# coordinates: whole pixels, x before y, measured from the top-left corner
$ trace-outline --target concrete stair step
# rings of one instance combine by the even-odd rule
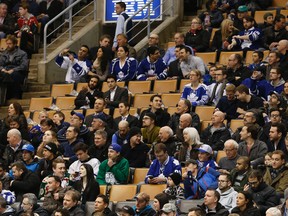
[[[38,97],[49,97],[51,93],[49,92],[51,91],[42,91],[40,92],[24,92],[22,96],[23,99],[40,98]]]
[[[185,27],[181,26],[177,28],[177,31],[185,34],[186,33],[190,30],[190,27],[184,26]]]
[[[35,82],[29,82],[28,81],[27,92],[37,92],[50,91],[50,84],[43,84]]]

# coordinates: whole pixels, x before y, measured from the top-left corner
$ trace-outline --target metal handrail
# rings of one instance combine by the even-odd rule
[[[151,5],[154,1],[155,0],[151,0],[148,2],[133,15],[131,16],[125,21],[124,26],[124,34],[126,34],[133,30],[137,26],[141,23],[143,22],[143,20],[147,18],[147,26],[139,31],[138,30],[137,34],[132,37],[128,42],[130,42],[135,38],[143,31],[147,28],[147,36],[149,39],[151,29],[150,28],[151,24],[156,21],[157,18],[161,16],[167,11],[171,9],[171,13],[170,16],[173,17],[174,15],[173,5],[173,0],[170,0],[171,2],[170,6],[160,14],[154,19],[151,21],[150,11]],[[148,14],[144,17],[135,25],[133,25],[133,27],[127,31],[127,25],[129,21],[133,19],[136,15],[143,11],[146,8],[148,8]],[[159,6],[155,8],[155,10],[162,6],[168,0],[164,0]]]
[[[69,32],[69,36],[68,40],[72,40],[72,35],[73,27],[74,26],[81,22],[84,19],[93,13],[93,18],[95,22],[96,20],[96,0],[93,1],[78,11],[73,15],[73,7],[74,7],[79,4],[82,0],[77,0],[66,8],[60,13],[52,19],[46,24],[44,28],[43,45],[43,56],[44,62],[47,58],[47,48],[55,42],[56,40],[47,45],[47,38],[63,26],[68,22],[69,26],[68,30],[67,30],[61,34],[58,38],[59,38],[65,34],[65,33]],[[94,8],[93,11],[87,14],[81,19],[79,21],[75,22],[73,26],[72,26],[72,18],[78,14],[87,7],[91,5],[89,4],[94,4]],[[69,17],[60,25],[58,27],[48,34],[47,33],[48,27],[58,19],[62,17],[63,15],[67,13],[68,12],[69,13]]]

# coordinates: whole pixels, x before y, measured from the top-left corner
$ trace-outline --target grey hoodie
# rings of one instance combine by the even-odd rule
[[[220,198],[219,202],[228,210],[229,210],[230,213],[231,211],[235,206],[236,208],[236,199],[238,194],[237,190],[236,192],[232,186],[230,189],[222,193],[221,192],[219,188],[217,188],[217,190],[220,194]]]

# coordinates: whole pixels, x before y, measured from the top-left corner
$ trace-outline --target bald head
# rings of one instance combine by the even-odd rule
[[[222,124],[225,119],[225,115],[224,113],[220,111],[216,111],[212,116],[212,118],[211,118],[213,126],[219,125],[223,125]]]
[[[282,53],[280,54],[285,54],[288,49],[288,40],[280,40],[278,43],[277,48],[278,52]]]
[[[119,122],[118,127],[128,127],[129,125],[129,123],[127,121],[123,120]]]
[[[158,46],[159,41],[159,37],[158,34],[153,33],[151,34],[150,35],[148,41],[148,45],[151,46]]]
[[[187,127],[191,126],[192,122],[192,118],[190,114],[186,113],[185,113],[181,115],[179,121],[179,128],[182,129],[186,128]]]
[[[173,136],[173,131],[169,126],[165,126],[161,128],[160,127],[159,134],[160,135],[158,135],[161,142],[165,143],[169,138]]]

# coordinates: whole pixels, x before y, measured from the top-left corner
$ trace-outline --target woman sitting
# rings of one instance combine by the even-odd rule
[[[254,205],[251,194],[249,192],[245,191],[240,191],[242,192],[239,192],[237,197],[236,200],[236,207],[232,209],[231,213],[235,213],[239,215],[240,216],[260,216],[260,210],[259,212],[258,208],[254,207]]]
[[[110,52],[109,52],[108,48],[102,46],[98,48],[97,55],[93,63],[92,67],[92,71],[93,72],[89,71],[88,75],[92,76],[93,75],[97,75],[100,79],[101,81],[105,81],[108,74],[109,64],[109,56]]]

